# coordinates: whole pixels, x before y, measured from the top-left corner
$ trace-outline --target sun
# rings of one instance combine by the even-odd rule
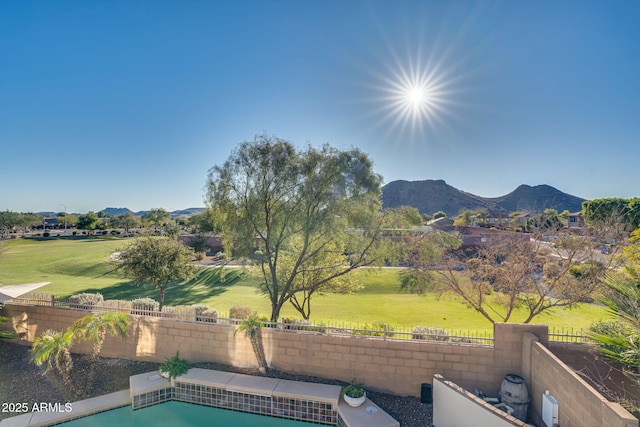
[[[422,139],[429,133],[435,132],[437,127],[446,125],[444,118],[452,113],[450,109],[453,103],[450,95],[453,93],[453,80],[442,64],[432,61],[421,62],[419,55],[412,60],[401,61],[396,55],[392,55],[392,60],[387,64],[387,71],[376,73],[379,82],[374,87],[379,94],[376,98],[377,114],[382,114],[382,119],[378,123],[385,124],[389,133],[398,133],[402,135],[409,133],[414,137]]]

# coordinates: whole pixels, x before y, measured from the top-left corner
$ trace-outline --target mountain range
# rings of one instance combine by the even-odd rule
[[[413,181],[397,180],[384,185],[382,199],[384,208],[403,206],[415,207],[421,214],[432,214],[439,211],[443,211],[450,217],[455,216],[466,210],[474,210],[481,209],[486,210],[489,214],[502,216],[517,211],[541,212],[548,208],[561,212],[565,210],[572,212],[582,211],[582,203],[585,199],[565,193],[549,185],[521,185],[512,192],[500,197],[490,198],[483,197],[462,191],[449,185],[443,180],[433,180]]]
[[[439,211],[443,211],[450,217],[456,216],[465,210],[475,210],[482,209],[493,215],[503,216],[516,211],[541,212],[548,208],[561,212],[565,210],[572,212],[581,212],[583,199],[563,192],[549,185],[521,185],[512,192],[500,197],[490,198],[483,197],[459,190],[449,185],[443,180],[430,180],[414,181],[396,180],[385,185],[382,192],[383,208],[391,208],[401,206],[410,206],[416,208],[421,214],[432,214]],[[120,208],[108,207],[102,210],[105,214],[118,216],[130,212],[138,216],[144,215],[150,211],[142,211],[134,212],[127,208]],[[169,212],[172,218],[191,215],[202,212],[206,209],[197,207]],[[55,216],[54,212],[38,212],[44,216]]]

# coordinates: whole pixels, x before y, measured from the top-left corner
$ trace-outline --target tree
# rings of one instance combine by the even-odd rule
[[[453,225],[456,226],[470,226],[474,224],[475,217],[479,214],[475,211],[469,210],[465,210],[459,214],[454,221]]]
[[[447,214],[443,211],[438,211],[434,213],[433,213],[432,217],[433,219],[446,218],[447,216]]]
[[[112,222],[115,227],[119,227],[124,229],[125,234],[129,234],[130,230],[133,228],[139,227],[141,223],[140,219],[131,212],[127,212],[124,214],[120,215],[113,218]]]
[[[604,222],[610,223],[614,222],[619,225],[622,229],[629,231],[636,229],[640,226],[640,198],[627,199],[617,198],[604,198],[585,201],[582,205],[582,214],[587,224],[593,225]]]
[[[197,233],[203,233],[212,232],[217,233],[221,231],[220,224],[221,222],[220,213],[215,210],[216,209],[208,208],[205,211],[192,215],[187,221],[188,226],[192,227]]]
[[[107,335],[114,336],[119,336],[124,339],[127,335],[127,329],[131,321],[130,316],[124,313],[116,312],[107,312],[102,314],[93,314],[80,318],[74,323],[70,329],[76,337],[92,342],[92,347],[90,371],[87,377],[87,384],[92,384],[95,372],[95,365],[102,348]]]
[[[640,227],[631,233],[618,258],[621,262],[622,267],[624,271],[630,278],[640,284]]]
[[[593,326],[587,336],[594,341],[599,352],[609,358],[625,365],[636,382],[640,382],[637,369],[640,364],[640,287],[636,281],[632,280],[629,276],[608,274],[605,279],[607,290],[598,300],[608,308],[609,313],[614,316],[615,320],[602,323]]]
[[[171,220],[171,216],[169,212],[162,208],[156,208],[152,209],[142,217],[144,221],[150,225],[157,227],[155,228],[161,227],[165,224]]]
[[[107,335],[113,336],[117,335],[124,339],[127,335],[127,329],[131,320],[130,316],[124,313],[116,312],[108,312],[101,314],[92,314],[79,319],[73,324],[72,329],[76,337],[89,341],[93,343],[91,359],[95,361],[99,355]]]
[[[392,227],[410,227],[423,225],[425,221],[417,209],[410,206],[398,206],[398,207],[387,209],[386,222]]]
[[[309,148],[298,152],[291,143],[274,137],[259,135],[253,141],[242,143],[222,166],[215,166],[210,170],[207,185],[207,199],[209,206],[220,213],[224,245],[236,256],[250,256],[256,264],[261,278],[261,287],[271,302],[271,320],[276,321],[283,305],[302,292],[314,292],[361,266],[370,265],[381,259],[380,248],[382,217],[380,210],[381,177],[373,172],[370,159],[358,150],[341,151],[325,145],[320,149]]]
[[[99,220],[98,216],[93,212],[88,212],[87,214],[79,215],[77,223],[77,228],[85,230],[96,230]]]
[[[64,332],[47,331],[35,338],[30,353],[31,360],[39,366],[46,364],[48,369],[54,369],[58,374],[63,382],[74,395],[77,395],[77,390],[73,383],[71,376],[71,372],[73,368],[73,362],[70,351],[74,340],[74,335],[70,329]]]
[[[176,241],[163,237],[156,237],[146,236],[135,239],[128,247],[121,251],[118,259],[114,261],[117,270],[122,270],[127,276],[131,277],[136,285],[147,285],[156,288],[160,291],[159,310],[161,311],[164,304],[165,291],[172,281],[187,280],[195,275],[196,267],[190,263],[193,258],[193,251]]]
[[[468,306],[481,314],[492,323],[497,321],[506,322],[510,320],[516,308],[525,309],[525,324],[547,310],[557,307],[571,307],[590,298],[599,285],[598,277],[607,267],[594,261],[596,251],[589,236],[561,234],[552,245],[527,234],[508,232],[496,232],[484,238],[485,242],[476,247],[475,252],[471,254],[460,251],[461,240],[450,234],[439,232],[431,232],[410,240],[406,248],[406,260],[417,269],[408,271],[403,274],[437,285],[441,291],[452,292],[460,297]],[[586,262],[589,268],[584,267]]]

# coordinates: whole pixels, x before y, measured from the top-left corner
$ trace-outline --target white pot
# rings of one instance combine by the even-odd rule
[[[347,404],[352,407],[358,407],[362,405],[365,402],[366,398],[366,393],[362,396],[357,398],[351,397],[345,394],[343,396],[344,399]]]
[[[170,377],[170,376],[169,372],[164,371],[160,370],[160,375],[164,378],[169,379]]]

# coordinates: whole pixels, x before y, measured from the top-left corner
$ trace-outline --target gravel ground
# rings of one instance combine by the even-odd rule
[[[51,373],[43,374],[42,369],[28,361],[28,351],[30,347],[5,340],[0,340],[0,405],[0,420],[19,414],[8,412],[8,403],[27,403],[29,408],[39,402],[60,403],[88,398],[129,388],[129,376],[158,369],[158,363],[133,361],[122,359],[99,358],[96,373],[109,371],[110,375],[97,375],[93,385],[86,385],[86,380],[90,365],[88,356],[73,354],[74,368],[73,373],[74,383],[81,386],[80,396],[71,396]],[[406,427],[422,427],[431,426],[432,406],[421,403],[419,397],[402,397],[389,394],[368,391],[367,394],[370,399]],[[265,376],[277,378],[340,385],[344,385],[344,382],[269,370]],[[241,369],[215,363],[194,363],[194,367],[227,371],[256,375],[261,375],[257,369]]]

